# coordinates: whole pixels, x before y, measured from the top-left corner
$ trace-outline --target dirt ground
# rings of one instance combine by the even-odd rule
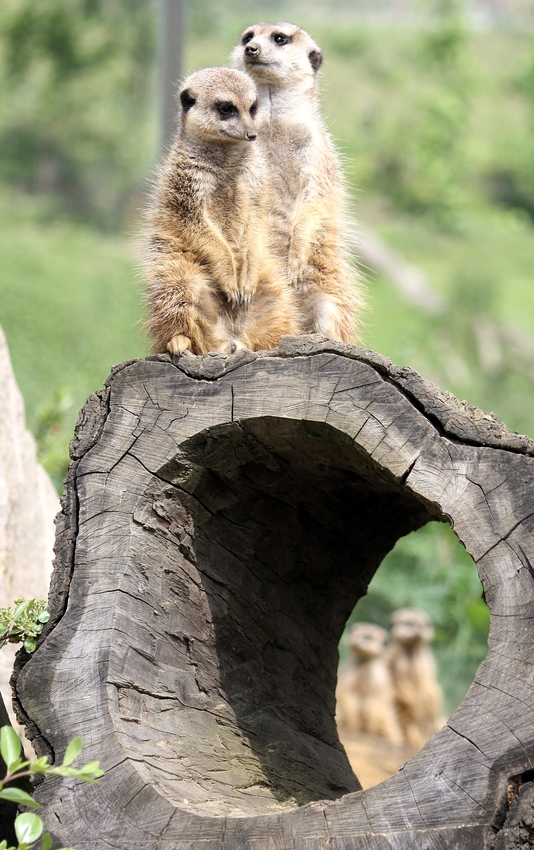
[[[340,740],[344,747],[353,770],[360,781],[364,790],[373,786],[396,773],[399,767],[415,754],[414,750],[404,745],[394,744],[381,738],[364,733],[354,733],[340,732]]]

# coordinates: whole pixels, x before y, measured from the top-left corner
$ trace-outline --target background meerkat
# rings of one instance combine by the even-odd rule
[[[387,652],[387,661],[393,683],[397,715],[406,743],[418,750],[437,731],[443,726],[444,722],[441,712],[442,694],[436,679],[435,663],[429,645],[434,633],[428,614],[420,610],[407,608],[399,610],[392,615],[391,642]]]
[[[386,630],[373,624],[357,623],[352,628],[349,634],[348,642],[351,652],[351,658],[340,671],[336,693],[336,718],[339,729],[351,732],[364,732],[379,736],[395,743],[402,743],[403,736],[396,717],[393,687],[389,670],[385,660],[385,648],[388,635]]]
[[[273,261],[267,258],[262,232],[261,189],[263,178],[261,153],[251,144],[256,137],[254,118],[257,107],[257,94],[253,81],[240,71],[222,68],[207,68],[193,74],[185,80],[179,95],[181,108],[179,129],[169,153],[160,170],[150,212],[144,262],[149,310],[147,328],[153,339],[152,351],[178,353],[187,350],[203,355],[211,351],[234,351],[237,347],[268,348],[276,346],[282,333],[294,333],[293,305],[282,275]]]
[[[260,23],[246,28],[231,56],[234,66],[249,73],[257,85],[259,98],[258,118],[262,129],[261,144],[269,164],[269,214],[270,249],[283,262],[289,282],[297,294],[297,314],[301,333],[319,332],[336,340],[354,342],[356,325],[363,302],[362,294],[351,285],[352,274],[343,237],[345,197],[344,186],[337,154],[320,115],[316,83],[317,72],[322,62],[322,55],[318,46],[305,31],[289,23]]]

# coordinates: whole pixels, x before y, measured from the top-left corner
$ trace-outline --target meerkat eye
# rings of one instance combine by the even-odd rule
[[[254,33],[250,31],[245,34],[242,38],[241,42],[244,47],[249,41],[251,41],[254,36]]]
[[[254,117],[257,111],[258,103],[259,102],[255,101],[250,108],[249,112],[252,117]]]
[[[216,102],[215,106],[220,115],[222,119],[227,119],[237,114],[238,111],[234,104],[228,101],[224,101],[220,102]]]
[[[280,46],[288,44],[292,41],[291,37],[282,33],[276,33],[271,37],[275,43]]]

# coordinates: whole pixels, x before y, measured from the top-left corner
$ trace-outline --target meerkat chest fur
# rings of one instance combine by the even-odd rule
[[[246,232],[247,224],[257,198],[257,178],[255,172],[255,162],[258,158],[254,151],[247,149],[236,151],[234,146],[192,145],[186,140],[180,140],[175,144],[160,183],[158,208],[166,208],[174,216],[171,220],[177,241],[183,241],[185,251],[190,245],[190,236],[185,224],[196,225],[206,217],[220,229],[222,235],[237,249],[241,248]]]

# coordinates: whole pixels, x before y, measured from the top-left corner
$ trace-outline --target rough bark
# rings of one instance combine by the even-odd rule
[[[200,358],[159,356],[117,366],[103,391],[90,399],[80,416],[57,538],[50,627],[31,659],[20,654],[15,686],[19,708],[38,751],[60,757],[72,736],[83,735],[86,759],[100,759],[107,774],[98,786],[72,785],[68,779],[48,778],[38,790],[46,824],[59,844],[90,850],[362,850],[515,848],[531,822],[528,809],[534,759],[533,602],[534,442],[509,431],[499,421],[443,393],[408,369],[398,369],[380,355],[330,341],[285,337],[276,352]],[[362,793],[339,744],[333,718],[338,641],[347,617],[384,557],[400,537],[433,519],[449,522],[477,564],[491,614],[489,652],[461,706],[437,735],[391,779]]]

